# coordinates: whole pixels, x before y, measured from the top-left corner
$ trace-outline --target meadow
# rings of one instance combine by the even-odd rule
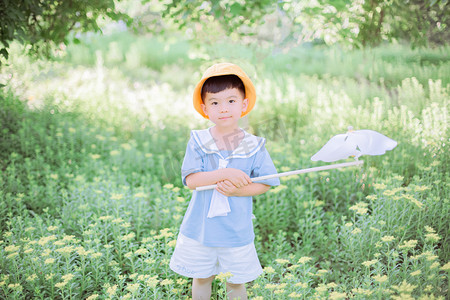
[[[286,53],[231,43],[197,46],[176,38],[165,40],[121,34],[107,36],[89,36],[83,44],[59,48],[52,60],[30,60],[15,44],[9,61],[0,68],[2,84],[0,107],[0,299],[189,299],[191,281],[172,272],[168,264],[191,193],[181,182],[180,168],[190,130],[211,126],[193,110],[191,97],[193,88],[205,68],[214,62],[231,61],[242,66],[255,83],[258,97],[256,108],[242,122],[243,129],[267,139],[267,147],[279,172],[322,165],[309,159],[333,136],[346,132],[348,127],[376,130],[397,141],[398,147],[382,156],[362,157],[364,166],[286,177],[281,180],[281,185],[254,199],[256,246],[265,273],[248,285],[249,297],[256,299],[448,299],[448,279],[450,270],[448,116],[450,85],[450,52],[448,47],[414,50],[402,45],[386,45],[378,48],[352,51],[315,45],[293,48]],[[214,299],[226,299],[225,282],[228,274],[220,274],[213,285]]]

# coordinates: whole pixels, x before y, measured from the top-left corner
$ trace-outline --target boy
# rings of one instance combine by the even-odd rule
[[[194,191],[182,223],[175,250],[170,263],[171,269],[181,275],[193,278],[192,291],[192,299],[210,299],[212,282],[218,273],[232,273],[227,282],[227,292],[230,299],[247,299],[245,284],[255,279],[263,272],[255,250],[252,217],[252,196],[267,192],[271,186],[280,184],[278,178],[254,183],[249,178],[277,173],[273,163],[264,146],[266,140],[250,134],[239,128],[238,123],[239,119],[250,112],[255,105],[256,97],[254,86],[249,78],[238,66],[228,63],[220,63],[209,68],[195,88],[193,97],[195,109],[204,117],[213,122],[216,126],[203,130],[192,130],[182,167],[182,183]],[[217,189],[197,192],[196,187],[217,184]]]

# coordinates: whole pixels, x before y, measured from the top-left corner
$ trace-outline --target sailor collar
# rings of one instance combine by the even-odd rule
[[[210,128],[202,130],[192,130],[191,135],[194,140],[199,147],[204,153],[209,154],[215,154],[219,155],[222,159],[241,158],[249,158],[255,154],[264,146],[265,142],[264,138],[255,136],[243,130],[244,134],[244,137],[236,149],[226,158],[223,157],[214,140],[210,132]]]

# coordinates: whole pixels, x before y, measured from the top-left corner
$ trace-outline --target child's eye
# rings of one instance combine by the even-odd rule
[[[235,100],[229,100],[229,103],[233,103],[237,101]]]
[[[217,102],[211,102],[211,105],[217,105],[219,103]]]

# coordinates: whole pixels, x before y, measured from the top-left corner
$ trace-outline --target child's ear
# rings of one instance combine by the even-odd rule
[[[243,99],[242,106],[242,112],[245,112],[247,110],[248,104],[248,99]]]
[[[209,114],[207,114],[206,105],[205,104],[201,104],[201,107],[203,111],[206,116]]]

